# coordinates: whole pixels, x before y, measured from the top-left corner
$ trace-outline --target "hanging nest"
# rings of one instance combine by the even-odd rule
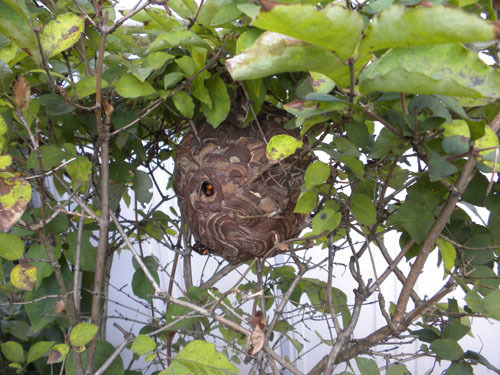
[[[299,194],[309,156],[302,150],[277,164],[271,163],[266,157],[266,143],[275,135],[280,134],[299,135],[282,128],[289,118],[288,114],[276,108],[264,106],[260,112],[257,120],[242,128],[237,116],[231,116],[215,129],[206,122],[196,124],[196,132],[190,131],[183,139],[177,148],[173,181],[173,186],[178,198],[182,215],[196,242],[194,249],[199,252],[220,255],[232,264],[238,264],[253,258],[274,255],[269,252],[276,244],[297,236],[303,227],[306,216],[293,213]]]

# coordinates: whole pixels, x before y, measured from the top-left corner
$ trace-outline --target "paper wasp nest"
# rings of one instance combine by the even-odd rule
[[[196,124],[196,133],[191,131],[185,136],[179,145],[176,153],[173,186],[178,198],[183,218],[197,242],[195,250],[222,256],[230,263],[237,264],[256,257],[262,257],[278,243],[298,235],[305,220],[305,216],[293,213],[298,197],[308,159],[304,152],[299,151],[278,164],[271,164],[266,157],[266,143],[272,136],[284,133],[295,135],[282,129],[288,118],[285,112],[265,106],[261,111],[258,123],[254,121],[244,128],[228,119],[215,129],[207,123]]]

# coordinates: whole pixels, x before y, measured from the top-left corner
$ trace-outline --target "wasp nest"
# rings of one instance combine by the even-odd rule
[[[258,121],[254,121],[244,128],[228,119],[215,129],[207,123],[196,124],[196,132],[190,131],[179,144],[176,154],[173,184],[184,220],[197,242],[193,249],[221,256],[234,265],[267,254],[277,244],[298,235],[305,221],[305,216],[292,213],[299,195],[308,158],[304,153],[299,152],[276,164],[271,163],[266,157],[266,144],[272,136],[279,134],[297,135],[282,129],[288,118],[286,114],[274,108],[264,107],[259,116]]]

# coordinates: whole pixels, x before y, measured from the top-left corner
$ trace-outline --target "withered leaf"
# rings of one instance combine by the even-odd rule
[[[34,266],[27,264],[20,263],[20,264],[15,265],[10,274],[11,283],[17,288],[21,290],[29,291],[33,289],[35,285],[37,278],[37,270]]]
[[[254,329],[251,334],[250,341],[251,339],[251,348],[248,353],[253,356],[259,352],[263,348],[265,341],[265,335],[264,330],[265,332],[266,324],[265,317],[262,311],[257,311],[250,320],[250,323]]]
[[[63,299],[58,299],[54,304],[54,308],[53,306],[54,312],[55,314],[59,314],[66,310],[65,305],[65,303]]]
[[[15,81],[13,86],[14,96],[14,100],[17,105],[22,112],[28,109],[30,101],[31,90],[30,85],[27,79],[20,75],[16,81]]]
[[[0,232],[8,232],[12,226],[17,222],[24,212],[31,198],[31,187],[28,181],[9,172],[0,172]]]

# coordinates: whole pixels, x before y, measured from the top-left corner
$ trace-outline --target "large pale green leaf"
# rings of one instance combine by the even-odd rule
[[[359,82],[360,90],[365,94],[373,91],[394,92],[402,92],[414,94],[439,94],[452,96],[495,99],[500,97],[500,71],[490,67],[480,60],[478,56],[461,45],[457,44],[444,44],[442,45],[434,45],[392,49],[375,62],[371,64],[361,73]]]
[[[90,342],[95,336],[98,330],[98,326],[94,324],[86,322],[81,322],[71,329],[70,340],[71,345],[76,346],[83,346]]]
[[[353,55],[357,44],[361,37],[361,32],[364,25],[361,17],[359,13],[350,11],[342,6],[333,4],[328,5],[323,10],[318,10],[314,5],[304,4],[294,4],[292,5],[278,5],[268,11],[261,11],[253,21],[252,25],[269,31],[273,31],[299,39],[324,48],[335,53],[341,60],[345,60]]]
[[[330,174],[330,167],[326,163],[319,161],[315,161],[308,166],[305,173],[304,180],[306,188],[308,189],[314,186],[322,184],[326,181]]]
[[[339,87],[345,87],[349,85],[349,67],[333,53],[324,48],[307,43],[288,36],[273,32],[264,32],[250,48],[228,60],[226,65],[234,80],[244,80],[260,78],[279,73],[299,71],[312,71],[322,73],[332,79]],[[367,54],[356,61],[355,70],[360,69],[369,59]]]
[[[131,346],[131,350],[135,353],[139,355],[144,355],[149,353],[155,349],[156,348],[156,344],[153,338],[150,337],[145,335],[138,335],[135,339]]]
[[[22,363],[24,362],[24,354],[22,346],[18,343],[14,341],[8,341],[0,344],[0,348],[2,353],[8,361]]]
[[[162,371],[162,375],[177,375],[200,374],[223,375],[231,375],[238,374],[239,370],[221,353],[216,350],[214,344],[199,340],[195,340],[186,345],[177,355],[167,370]]]
[[[78,41],[84,29],[84,17],[71,13],[66,13],[60,15],[54,20],[49,23],[43,30],[40,37],[43,51],[46,57],[50,58],[71,47]]]
[[[125,98],[136,98],[142,96],[146,96],[151,95],[156,93],[156,91],[149,82],[142,82],[132,74],[127,73],[121,77],[116,83],[115,88],[118,94]]]
[[[359,46],[359,51],[369,51],[397,47],[403,47],[419,45],[447,43],[490,41],[497,38],[494,25],[476,16],[459,9],[442,6],[408,8],[401,5],[393,5],[385,10],[371,22],[365,31],[365,36]]]

